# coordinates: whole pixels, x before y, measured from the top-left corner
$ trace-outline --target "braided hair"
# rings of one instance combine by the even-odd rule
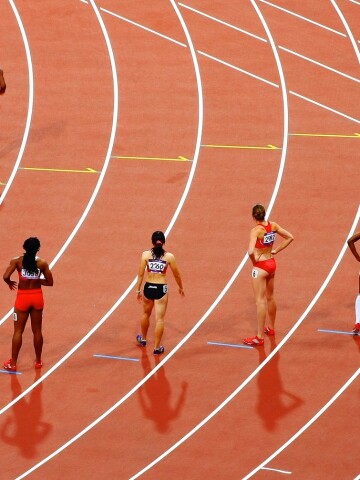
[[[161,231],[155,231],[152,235],[151,239],[153,246],[151,250],[152,253],[154,258],[159,259],[165,254],[165,249],[164,251],[163,246],[165,243],[165,236],[163,232]]]
[[[40,248],[40,242],[38,238],[34,237],[31,237],[24,241],[23,247],[25,251],[23,258],[22,264],[24,269],[25,269],[30,273],[37,273],[38,269],[36,259],[36,254]]]

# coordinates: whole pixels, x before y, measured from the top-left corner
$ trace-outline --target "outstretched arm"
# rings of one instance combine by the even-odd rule
[[[351,251],[356,259],[360,262],[360,256],[356,249],[355,244],[360,238],[360,232],[358,232],[348,239],[347,243]]]

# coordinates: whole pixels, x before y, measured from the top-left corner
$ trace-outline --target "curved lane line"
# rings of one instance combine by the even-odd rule
[[[67,248],[83,224],[93,205],[104,180],[111,159],[111,155],[113,148],[117,126],[118,110],[119,97],[118,90],[118,81],[117,76],[114,56],[110,42],[106,36],[106,41],[109,53],[113,76],[113,89],[114,93],[113,110],[112,127],[106,157],[97,182],[92,194],[84,211],[73,230],[55,257],[50,264],[50,268],[52,269]],[[13,307],[0,321],[0,326],[9,318],[13,311]]]
[[[337,4],[335,0],[330,0],[333,6],[341,20],[345,28],[353,47],[359,63],[360,65],[360,54],[356,41],[348,24],[345,18]]]
[[[200,320],[196,324],[169,354],[147,375],[124,396],[111,407],[75,436],[37,464],[30,469],[15,479],[20,480],[53,458],[75,442],[109,415],[130,397],[168,361],[197,330],[215,308],[225,295],[235,280],[245,264],[248,258],[247,253],[238,267],[220,294]],[[281,158],[281,162],[276,183],[268,209],[269,215],[278,193],[285,165],[288,141],[288,105],[285,80],[279,56],[269,30],[260,12],[258,13],[269,38],[272,50],[275,57],[281,82],[283,101],[284,118],[283,139],[283,146]],[[170,0],[179,18],[184,30],[189,43],[196,71],[198,83],[198,90],[200,87],[200,73],[198,67],[195,50],[192,44],[191,38],[180,12],[174,0]],[[114,306],[99,322],[86,337],[73,348],[66,356],[67,358],[100,326],[122,301],[129,292],[135,286],[136,278]],[[201,145],[200,137],[198,137],[194,159],[197,161],[197,156]],[[65,360],[61,360],[46,374],[46,376],[61,364]],[[40,379],[23,393],[27,393],[43,379]],[[202,91],[199,90],[199,102],[201,98],[201,112],[202,110]],[[156,462],[145,468],[140,474],[153,466]],[[7,405],[4,409],[0,410],[0,414],[9,408]],[[23,395],[23,394],[15,399],[17,402]],[[167,455],[168,450],[160,459]],[[258,11],[256,4],[254,8]],[[16,402],[13,401],[10,405]]]
[[[186,25],[174,0],[170,0],[183,28],[190,48],[195,70],[198,90],[199,108],[198,130],[194,158],[190,174],[183,194],[178,207],[166,231],[170,231],[178,216],[185,201],[193,179],[197,164],[201,145],[201,138],[203,126],[203,98],[200,72],[196,56],[196,52]],[[54,457],[76,441],[99,423],[135,392],[166,362],[163,360],[140,382],[121,399],[114,405],[98,418],[75,436],[47,457],[19,476],[16,480],[24,478]],[[28,393],[55,370],[68,358],[97,330],[121,303],[135,285],[137,276],[128,288],[114,305],[98,323],[82,340],[44,375],[30,387],[0,411],[0,415],[4,412]],[[107,38],[106,30],[99,13],[93,0],[90,0],[104,32]],[[177,346],[166,358],[170,358],[181,346]]]
[[[24,133],[19,152],[15,163],[12,171],[4,189],[0,197],[0,206],[1,206],[12,184],[17,172],[23,156],[28,138],[30,127],[33,109],[34,97],[34,81],[32,61],[31,56],[30,49],[25,30],[20,17],[13,0],[8,0],[12,8],[20,29],[25,49],[28,67],[29,85],[29,91],[28,110]]]
[[[189,192],[196,168],[198,160],[201,144],[201,138],[203,126],[203,101],[202,88],[200,74],[194,49],[192,45],[190,35],[185,31],[189,42],[194,64],[197,79],[199,103],[199,109],[198,130],[194,156],[189,177],[179,204],[169,225],[166,231],[166,235],[169,233],[179,214]],[[137,277],[136,277],[118,300],[93,328],[61,359],[52,367],[39,379],[12,401],[0,410],[0,416],[27,394],[40,383],[44,380],[72,355],[77,349],[87,341],[90,337],[107,319],[118,307],[134,287]],[[94,0],[90,0],[101,25],[105,38],[108,38],[105,26],[94,2]],[[108,45],[110,49],[110,40]],[[160,369],[161,364],[158,365]]]
[[[284,126],[283,127],[283,145],[280,168],[274,189],[267,211],[267,218],[269,217],[276,199],[280,186],[285,166],[285,162],[287,153],[289,132],[288,131],[289,123],[288,112],[288,102],[286,84],[281,62],[275,43],[269,28],[260,10],[254,0],[250,0],[265,30],[275,57],[280,79],[283,101]],[[211,419],[218,413],[247,385],[276,353],[287,340],[290,336],[286,336],[278,346],[256,370],[228,397],[202,421],[171,447],[128,480],[135,480],[154,466],[178,447],[199,430]],[[239,266],[221,293],[206,313],[193,328],[188,334],[168,356],[165,360],[186,341],[188,337],[192,335],[214,309],[228,290],[242,269],[248,259],[248,255],[246,254]]]
[[[355,372],[347,381],[333,396],[308,422],[281,447],[264,461],[264,462],[257,467],[251,472],[241,480],[247,480],[250,478],[260,470],[278,455],[282,452],[305,431],[338,399],[341,395],[353,382],[360,374],[360,367]]]

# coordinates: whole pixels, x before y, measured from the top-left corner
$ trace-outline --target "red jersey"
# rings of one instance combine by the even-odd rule
[[[275,241],[276,232],[272,230],[272,227],[270,222],[269,221],[267,225],[262,224],[258,224],[265,229],[266,233],[265,233],[263,238],[262,239],[258,238],[257,239],[255,246],[255,248],[260,249],[264,249],[269,247],[272,246]]]

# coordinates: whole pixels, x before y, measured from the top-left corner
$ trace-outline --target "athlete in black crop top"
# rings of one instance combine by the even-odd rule
[[[164,348],[161,344],[164,328],[164,320],[166,312],[168,300],[168,287],[166,279],[166,273],[169,265],[178,285],[180,295],[184,297],[184,292],[180,273],[173,254],[164,250],[165,237],[162,231],[155,231],[152,236],[153,249],[142,252],[136,287],[136,293],[138,301],[142,301],[143,307],[143,313],[141,321],[141,333],[137,337],[138,344],[146,347],[148,329],[150,324],[150,316],[155,305],[156,320],[154,354],[156,355],[164,352]],[[146,280],[142,296],[141,287],[144,277],[146,271]]]

